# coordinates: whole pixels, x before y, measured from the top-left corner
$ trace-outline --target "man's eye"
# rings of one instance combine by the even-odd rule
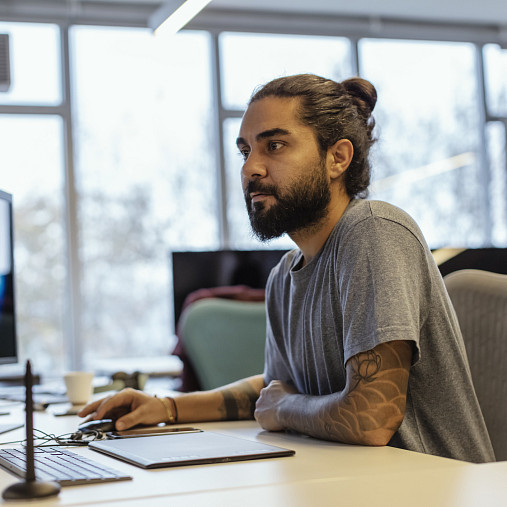
[[[270,143],[269,141],[268,147],[270,151],[275,151],[279,149],[283,146],[283,143],[278,141],[271,141]]]
[[[249,154],[249,150],[247,149],[240,149],[239,152],[239,153],[242,157],[244,161],[245,160],[248,158]]]

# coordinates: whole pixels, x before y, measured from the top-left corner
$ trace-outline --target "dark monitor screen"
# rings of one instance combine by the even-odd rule
[[[17,362],[17,350],[15,316],[14,283],[13,227],[12,195],[0,190],[0,364],[14,363]]]
[[[502,274],[507,274],[507,248],[477,248],[475,249],[464,249],[452,257],[439,264],[440,273],[444,276],[455,271],[465,269],[475,269],[489,271]]]
[[[254,288],[264,288],[271,270],[286,252],[286,250],[253,250],[249,251],[231,250],[222,250],[218,251],[182,252],[172,252],[173,295],[174,299],[174,323],[176,327],[186,297],[192,292],[199,289],[223,286],[244,285]]]

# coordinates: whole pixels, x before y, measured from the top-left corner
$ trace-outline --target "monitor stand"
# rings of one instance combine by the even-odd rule
[[[26,460],[27,464],[25,480],[14,484],[6,488],[2,493],[2,497],[7,500],[15,500],[39,498],[54,496],[58,494],[60,490],[60,485],[54,482],[49,482],[37,481],[35,476],[34,455],[33,428],[33,408],[32,391],[33,381],[30,362],[27,360],[25,378],[26,398],[25,404],[26,418]]]

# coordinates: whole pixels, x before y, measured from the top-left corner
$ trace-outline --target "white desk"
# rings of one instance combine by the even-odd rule
[[[373,448],[336,444],[290,434],[265,432],[253,421],[197,424],[200,428],[230,434],[294,449],[297,455],[291,457],[222,464],[147,470],[141,469],[81,447],[73,448],[75,452],[88,455],[92,458],[134,476],[131,481],[62,488],[60,495],[52,499],[27,502],[10,502],[11,505],[56,505],[163,506],[267,506],[286,507],[317,505],[322,506],[447,506],[466,507],[507,505],[507,463],[475,465],[387,447]],[[79,419],[75,417],[55,417],[48,413],[36,413],[34,427],[59,434],[74,430]],[[19,429],[0,436],[1,443],[24,437],[24,430]],[[0,469],[0,486],[1,490],[18,479]]]

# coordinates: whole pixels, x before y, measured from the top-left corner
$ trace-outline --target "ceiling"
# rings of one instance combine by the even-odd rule
[[[495,26],[507,32],[507,0],[346,0],[213,0],[203,11],[218,14],[223,11],[245,12],[245,18],[250,13],[260,12],[278,14],[293,14],[321,16],[330,15],[348,17],[357,17],[375,19],[402,20]],[[128,19],[129,11],[139,17],[148,15],[159,7],[161,3],[177,0],[0,0],[0,19],[12,19],[18,16],[48,20],[53,15],[57,16],[60,12],[74,13],[92,8],[97,12],[120,12],[119,19]]]
[[[503,24],[507,26],[507,0],[501,0],[357,0],[353,1],[347,0],[212,0],[208,7],[237,9],[291,12],[322,14],[335,14],[347,16],[365,16],[384,17],[398,19],[419,19],[427,21],[476,23],[485,24]]]

